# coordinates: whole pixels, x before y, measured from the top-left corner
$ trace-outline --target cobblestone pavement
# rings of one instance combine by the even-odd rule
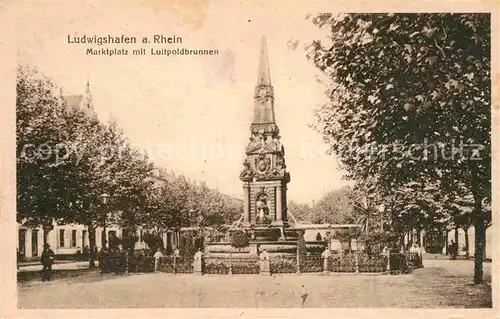
[[[37,281],[18,285],[18,307],[23,308],[152,308],[173,307],[177,308],[194,307],[208,308],[213,307],[223,308],[240,307],[250,308],[281,307],[398,307],[412,308],[471,307],[491,307],[491,284],[471,285],[473,265],[471,261],[427,260],[423,269],[415,270],[412,274],[395,276],[383,275],[299,275],[268,276],[254,275],[236,275],[230,276],[208,275],[203,276],[158,274],[108,275],[100,275],[90,271],[81,276],[42,283]],[[491,264],[485,263],[485,276],[487,281],[491,282]]]

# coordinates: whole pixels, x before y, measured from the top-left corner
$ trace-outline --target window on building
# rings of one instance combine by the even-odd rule
[[[32,256],[38,256],[38,230],[34,229],[33,231],[32,229]]]
[[[59,230],[59,247],[64,247],[65,245],[65,233],[64,229],[60,229],[62,230]]]
[[[101,246],[104,247],[105,247],[107,242],[106,233],[103,229],[101,232]]]
[[[76,247],[77,245],[77,230],[72,230],[71,246],[72,247]]]
[[[82,249],[87,245],[86,236],[87,236],[87,232],[88,231],[84,230],[82,232],[82,243],[81,245]]]
[[[27,233],[26,229],[19,229],[19,252],[22,258],[25,256],[26,252],[26,241],[25,243],[26,237],[26,233]]]

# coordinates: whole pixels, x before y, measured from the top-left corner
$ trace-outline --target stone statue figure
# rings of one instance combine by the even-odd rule
[[[269,208],[267,202],[268,197],[266,193],[261,193],[257,199],[256,205],[257,217],[258,222],[262,223],[264,220],[269,214]]]

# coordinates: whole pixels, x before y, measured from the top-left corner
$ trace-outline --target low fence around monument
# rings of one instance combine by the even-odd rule
[[[261,261],[257,256],[229,258],[211,257],[210,256],[198,258],[168,256],[160,258],[157,271],[172,274],[215,274],[222,275],[255,274],[262,273],[261,269],[270,274],[317,273],[388,273],[392,274],[407,273],[409,269],[422,267],[421,255],[413,253],[391,253],[389,263],[387,254],[383,254],[370,256],[361,252],[354,252],[345,254],[337,254],[324,259],[320,254],[308,254],[301,260],[296,256],[288,256],[282,255],[270,256],[266,261]],[[155,257],[142,255],[127,257],[123,255],[110,255],[99,259],[99,266],[102,272],[141,272],[146,273],[155,271]],[[267,266],[262,265],[267,262]]]

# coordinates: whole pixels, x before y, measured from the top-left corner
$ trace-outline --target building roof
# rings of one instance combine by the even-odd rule
[[[68,96],[63,96],[63,98],[66,103],[68,108],[71,109],[77,109],[79,108],[84,97],[84,95],[66,95]]]

